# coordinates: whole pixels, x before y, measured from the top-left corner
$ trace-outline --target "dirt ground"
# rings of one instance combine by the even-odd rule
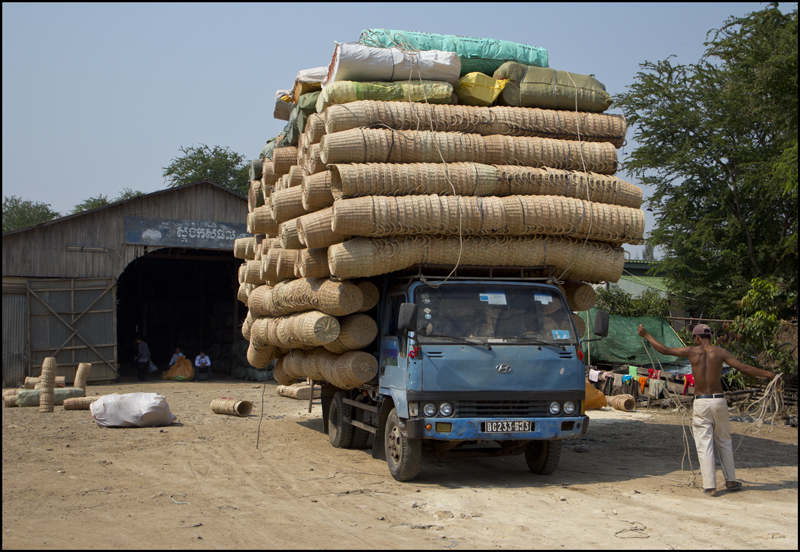
[[[737,475],[746,489],[712,498],[700,493],[700,477],[693,478],[687,459],[681,471],[684,450],[680,415],[667,411],[590,411],[591,422],[584,438],[564,441],[560,469],[549,477],[530,474],[522,456],[480,459],[424,460],[419,477],[411,483],[394,482],[384,462],[372,459],[369,451],[333,449],[323,431],[318,399],[309,415],[306,402],[277,396],[275,381],[264,384],[228,379],[209,382],[131,381],[87,388],[88,395],[155,391],[165,395],[177,422],[162,428],[100,428],[87,411],[67,411],[56,405],[54,413],[40,413],[37,408],[2,408],[2,549],[30,548],[155,549],[255,548],[282,549],[463,549],[504,548],[695,549],[798,549],[798,429],[785,426],[758,429],[753,424],[733,423]],[[213,414],[209,403],[220,396],[248,400],[255,406],[247,418]],[[692,463],[697,471],[694,444],[690,444]]]

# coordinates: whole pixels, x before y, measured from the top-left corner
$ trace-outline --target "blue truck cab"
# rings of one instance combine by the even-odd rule
[[[395,480],[407,481],[418,475],[422,457],[463,456],[488,456],[524,454],[530,470],[539,474],[551,474],[558,466],[562,439],[585,434],[589,420],[585,415],[585,372],[576,325],[563,294],[552,278],[479,276],[436,278],[417,276],[402,278],[386,274],[380,283],[381,295],[376,311],[379,330],[374,349],[380,367],[374,380],[354,389],[341,390],[324,383],[322,395],[324,426],[334,447],[365,447],[373,434],[372,457],[385,459]]]

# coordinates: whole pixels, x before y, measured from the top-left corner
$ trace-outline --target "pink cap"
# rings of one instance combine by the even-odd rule
[[[712,334],[711,328],[705,324],[699,324],[694,327],[692,335],[695,336],[701,336],[706,335],[711,336]]]

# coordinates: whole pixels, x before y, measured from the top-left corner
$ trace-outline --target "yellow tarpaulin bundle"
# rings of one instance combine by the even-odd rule
[[[194,370],[189,360],[182,356],[169,370],[164,376],[165,379],[180,381],[192,381],[194,378]]]
[[[502,91],[509,79],[499,80],[479,72],[471,72],[460,78],[456,84],[454,91],[459,99],[459,104],[473,106],[488,106],[492,105]]]
[[[591,410],[600,409],[608,405],[605,395],[601,391],[597,389],[586,378],[585,389],[586,410]]]

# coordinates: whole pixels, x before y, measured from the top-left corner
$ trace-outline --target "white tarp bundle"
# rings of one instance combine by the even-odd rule
[[[169,425],[177,418],[169,409],[165,396],[155,393],[131,393],[120,395],[116,394],[106,395],[100,398],[91,404],[90,409],[92,416],[100,426],[109,427],[148,427]]]
[[[397,48],[376,48],[354,43],[336,43],[335,51],[329,68],[327,80],[325,84],[338,81],[354,81],[361,82],[417,80],[432,81],[442,81],[455,85],[460,76],[461,62],[456,53],[436,50],[413,52],[403,51]]]

